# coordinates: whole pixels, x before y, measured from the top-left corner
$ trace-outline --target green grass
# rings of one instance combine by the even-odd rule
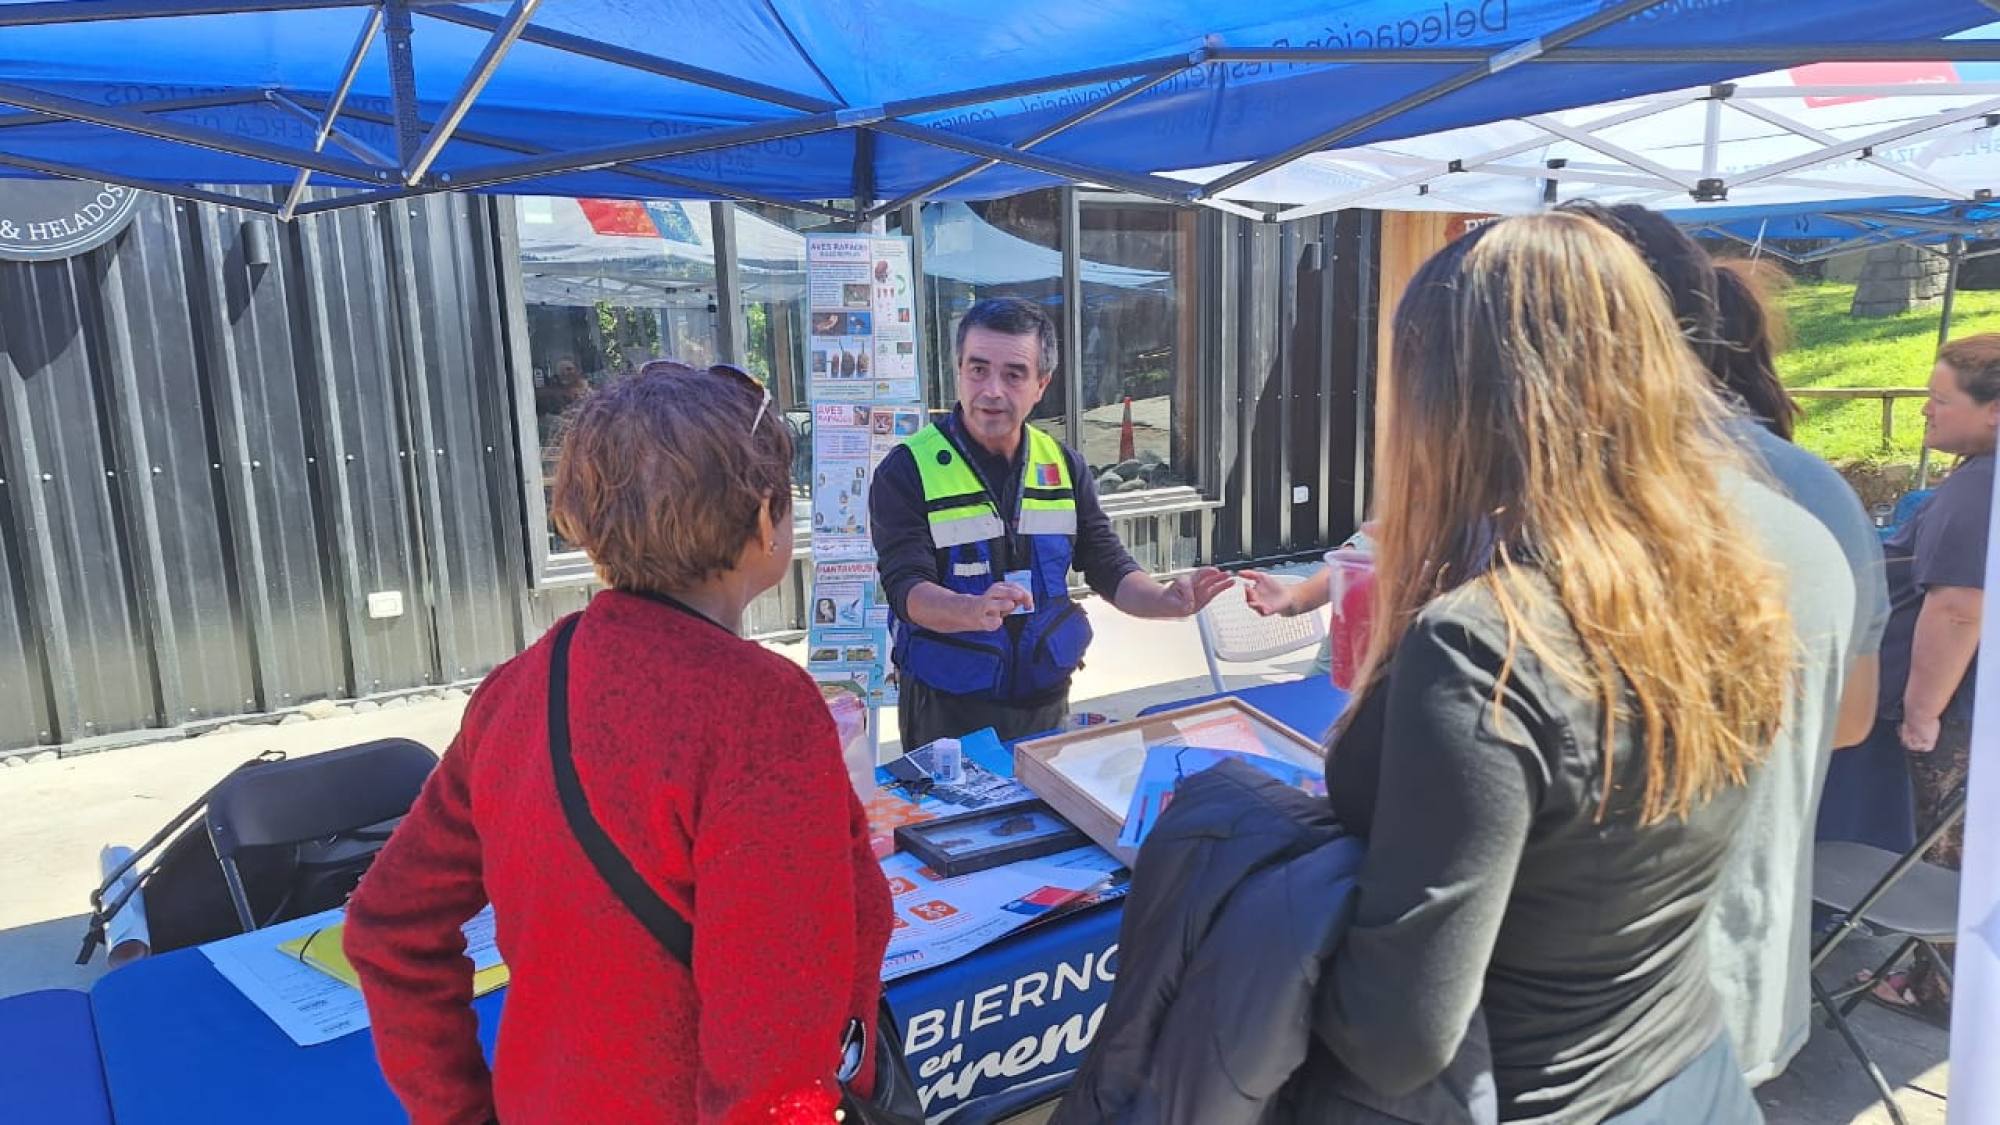
[[[1789,387],[1921,387],[1926,383],[1933,363],[1939,320],[1936,307],[1887,318],[1851,318],[1848,313],[1855,287],[1851,282],[1799,283],[1782,296],[1790,328],[1791,346],[1777,359],[1781,377]],[[1852,401],[1808,400],[1795,437],[1800,445],[1833,462],[1914,463],[1922,436],[1921,399],[1907,399],[1895,405],[1893,443],[1885,450],[1881,441],[1881,408],[1879,400]],[[1953,337],[2000,330],[2000,291],[1960,291],[1953,314]]]

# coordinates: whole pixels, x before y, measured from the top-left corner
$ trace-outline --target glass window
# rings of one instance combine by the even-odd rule
[[[807,382],[807,293],[805,235],[809,233],[850,233],[856,228],[852,222],[812,212],[764,205],[737,205],[735,212],[738,298],[744,319],[743,355],[736,360],[770,386],[779,413],[794,436],[793,485],[798,496],[808,495],[811,459],[811,422]]]
[[[1196,370],[1199,355],[1194,285],[1195,216],[1192,211],[1150,204],[1096,200],[1085,194],[1080,201],[1079,232],[1083,302],[1080,353],[1071,369],[1081,381],[1081,450],[1106,496],[1195,482],[1197,460],[1194,425],[1197,399]]]
[[[924,206],[922,219],[926,309],[924,318],[935,369],[933,409],[948,410],[955,401],[955,339],[959,321],[978,299],[1010,295],[1038,303],[1060,324],[1062,313],[1061,192],[1048,190],[991,201],[930,203]],[[1030,421],[1067,443],[1066,380],[1071,366],[1066,355]]]
[[[607,380],[634,371],[654,356],[669,356],[702,366],[717,360],[717,275],[709,205],[701,203],[522,197],[518,205],[520,250],[537,435],[543,470],[544,499],[552,479],[561,420],[566,411]],[[547,551],[553,556],[577,550],[548,526]]]

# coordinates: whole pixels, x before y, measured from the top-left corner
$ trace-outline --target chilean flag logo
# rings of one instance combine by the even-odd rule
[[[1036,482],[1038,487],[1056,488],[1061,486],[1060,470],[1056,464],[1044,463],[1036,465]]]

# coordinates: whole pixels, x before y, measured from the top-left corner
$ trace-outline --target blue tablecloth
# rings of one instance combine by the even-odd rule
[[[1216,695],[1211,695],[1148,708],[1139,713],[1143,716],[1227,697],[1238,698],[1314,741],[1322,741],[1348,703],[1348,695],[1322,676],[1308,676],[1297,680],[1254,686]]]
[[[217,1125],[399,1122],[407,1119],[377,1069],[371,1036],[362,1032],[311,1047],[298,1047],[216,971],[201,950],[188,948],[135,962],[103,977],[90,993],[104,1069],[117,1125]],[[491,1057],[504,992],[476,999],[481,1041]]]
[[[113,1118],[88,994],[72,990],[45,990],[0,999],[0,1120],[38,1125],[109,1125]]]
[[[377,1070],[371,1036],[361,1032],[316,1047],[297,1047],[217,973],[200,950],[183,950],[138,962],[103,977],[91,994],[110,1102],[119,1125],[201,1121],[202,1125],[352,1123],[402,1120],[401,1111]],[[1081,1058],[1111,992],[1121,911],[1115,902],[1046,922],[948,965],[893,982],[886,988],[890,1006],[902,1023],[908,1056],[931,1115],[958,1109],[953,1122],[976,1125],[1058,1092]],[[1347,700],[1322,678],[1231,692],[1309,737],[1321,738]],[[505,990],[476,1001],[482,1042],[491,1055]]]
[[[376,1065],[371,1036],[364,1031],[313,1047],[298,1047],[223,978],[199,950],[188,949],[149,958],[110,973],[75,1005],[85,1021],[83,1056],[100,1103],[106,1086],[118,1125],[274,1123],[281,1125],[354,1125],[405,1120]],[[898,980],[888,987],[890,1005],[904,1026],[910,1061],[934,1113],[966,1105],[956,1120],[975,1123],[1055,1088],[1078,1064],[1110,992],[1120,910],[1113,903],[1054,920],[933,971]],[[505,989],[475,1001],[481,1039],[490,1059],[505,994]],[[102,1124],[113,1117],[13,1116],[10,1102],[5,1120]],[[94,1011],[103,1070],[89,1047],[87,1020]]]

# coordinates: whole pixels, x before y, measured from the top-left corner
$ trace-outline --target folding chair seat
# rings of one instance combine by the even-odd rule
[[[1866,993],[1914,951],[1922,947],[1949,984],[1949,967],[1935,945],[1956,940],[1959,874],[1922,860],[1921,856],[1963,818],[1967,798],[1962,788],[1942,810],[1934,828],[1905,853],[1899,854],[1866,844],[1828,841],[1817,845],[1814,858],[1813,899],[1841,916],[1837,924],[1820,939],[1811,957],[1811,992],[1837,1031],[1865,1068],[1895,1125],[1908,1125],[1886,1077],[1860,1041],[1847,1018]],[[1861,982],[1828,989],[1817,976],[1819,968],[1843,941],[1863,926],[1877,935],[1902,937],[1894,952]]]

